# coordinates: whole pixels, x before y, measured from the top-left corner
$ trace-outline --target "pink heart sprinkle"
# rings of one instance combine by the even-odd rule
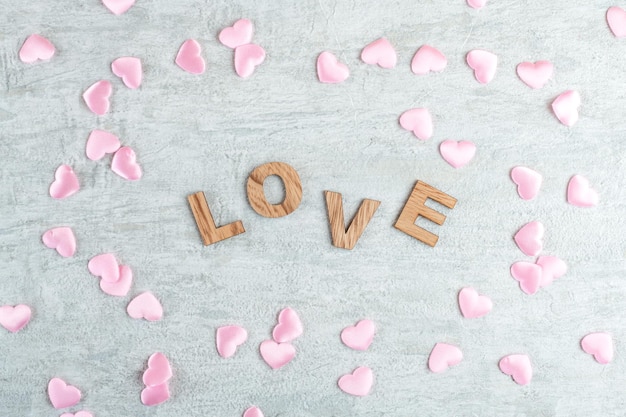
[[[101,279],[100,283],[100,287],[103,292],[109,295],[114,296],[121,297],[125,297],[128,293],[132,284],[133,278],[132,270],[129,266],[123,265],[119,265],[119,279],[115,282],[111,282]]]
[[[141,85],[142,81],[143,73],[141,60],[136,57],[121,57],[114,60],[111,65],[112,72],[117,76],[121,78],[124,84],[131,89],[136,89]]]
[[[136,0],[102,0],[104,6],[108,8],[110,11],[116,15],[120,15],[124,13],[131,8],[134,4]]]
[[[116,151],[112,159],[111,168],[113,172],[125,179],[133,181],[138,180],[142,177],[142,170],[140,166],[136,161],[136,155],[132,148],[125,146]]]
[[[238,346],[242,345],[248,339],[248,334],[246,330],[239,326],[224,326],[218,328],[216,332],[216,347],[219,355],[224,358],[232,357],[236,352]]]
[[[567,272],[567,265],[564,261],[557,257],[553,256],[541,256],[537,259],[536,264],[540,266],[542,270],[542,277],[540,283],[540,287],[544,287],[552,283],[554,279],[560,278],[562,276]]]
[[[522,261],[513,263],[510,269],[510,273],[515,280],[519,282],[520,288],[523,292],[530,295],[535,294],[538,290],[542,281],[542,270],[541,266],[529,262]]]
[[[141,395],[141,401],[143,405],[149,406],[153,406],[161,404],[168,400],[170,397],[169,387],[168,383],[164,383],[156,386],[149,386],[142,390]]]
[[[499,369],[505,374],[511,376],[516,383],[520,385],[525,385],[531,382],[532,376],[532,368],[530,360],[527,355],[518,354],[514,354],[503,357],[499,362]]]
[[[397,55],[394,48],[386,38],[381,38],[367,45],[361,52],[361,58],[363,62],[372,65],[377,65],[382,68],[390,69],[395,67],[397,62]]]
[[[467,63],[474,71],[474,75],[477,81],[482,84],[486,84],[492,81],[496,72],[498,59],[496,55],[490,52],[482,50],[472,50],[467,54],[466,59]]]
[[[317,63],[317,72],[319,81],[323,83],[340,83],[346,80],[349,76],[349,70],[346,65],[338,61],[337,57],[328,51],[324,51],[318,56]]]
[[[289,343],[278,343],[272,340],[265,340],[260,345],[260,353],[265,362],[273,369],[277,369],[289,363],[295,356],[295,348]]]
[[[373,373],[371,369],[367,367],[358,367],[350,374],[343,375],[338,381],[338,385],[341,390],[348,394],[356,396],[364,396],[368,395],[373,384]]]
[[[264,415],[261,410],[257,407],[253,407],[255,406],[249,408],[243,413],[243,417],[264,417]]]
[[[145,292],[133,298],[127,307],[127,312],[130,317],[137,319],[144,319],[148,321],[158,321],[162,319],[163,315],[163,309],[161,304],[157,298],[150,292]]]
[[[543,248],[543,238],[545,230],[543,224],[537,221],[533,221],[526,224],[522,227],[519,230],[514,236],[514,240],[518,247],[525,255],[532,256],[537,256]]]
[[[467,0],[467,4],[471,7],[475,9],[480,9],[484,7],[486,5],[487,1],[488,0]]]
[[[560,122],[564,125],[570,127],[574,125],[578,121],[579,117],[578,109],[581,104],[581,98],[578,92],[573,90],[568,90],[558,96],[552,103],[552,108],[555,115]]]
[[[86,145],[86,154],[89,159],[95,161],[102,159],[107,154],[115,153],[120,148],[121,144],[118,137],[108,132],[101,130],[93,130],[88,137]]]
[[[65,413],[60,416],[61,417],[93,417],[93,414],[89,413],[91,412],[86,411],[82,410],[84,411],[79,411],[74,414],[70,413]]]
[[[626,37],[626,11],[616,6],[614,6],[607,9],[606,16],[607,22],[609,26],[615,37],[620,38]]]
[[[521,166],[517,166],[512,169],[510,175],[512,180],[517,186],[518,195],[525,200],[533,200],[538,195],[542,182],[542,176],[537,172],[529,168]]]
[[[422,45],[417,51],[411,61],[411,69],[414,74],[420,75],[424,75],[430,72],[441,72],[447,67],[447,59],[440,51],[435,48],[428,45]]]
[[[279,343],[289,342],[300,336],[303,331],[303,326],[297,313],[292,308],[286,308],[281,310],[278,317],[278,324],[274,327],[272,335],[274,340]]]
[[[201,55],[201,46],[195,39],[187,39],[181,46],[176,57],[175,62],[178,66],[189,73],[198,75],[205,72],[205,62]]]
[[[445,140],[440,145],[440,153],[445,161],[453,167],[458,168],[465,166],[474,158],[476,152],[476,148],[475,144],[469,141],[463,141]]]
[[[601,364],[607,364],[611,362],[614,355],[614,351],[612,337],[607,333],[592,333],[585,336],[581,341],[581,346],[584,352],[593,356],[596,361]]]
[[[219,34],[218,38],[221,43],[226,46],[233,49],[251,42],[254,30],[252,22],[247,19],[239,19],[230,27],[224,28]]]
[[[264,62],[266,55],[265,50],[257,44],[247,44],[245,45],[239,46],[235,49],[234,58],[234,64],[236,73],[241,77],[246,78],[253,74],[257,66]]]
[[[76,405],[80,400],[82,395],[80,390],[72,385],[68,385],[66,382],[59,378],[54,378],[49,381],[48,388],[48,396],[54,408],[58,409],[67,408]]]
[[[370,320],[365,319],[360,321],[354,326],[350,326],[343,329],[341,333],[341,341],[347,346],[353,349],[363,351],[367,350],[373,341],[375,330],[375,324]]]
[[[101,80],[90,86],[83,94],[83,99],[90,110],[97,115],[104,115],[109,111],[110,105],[109,98],[112,93],[112,86],[110,82],[106,80]]]
[[[569,204],[579,207],[590,207],[597,206],[599,202],[599,197],[597,192],[591,188],[588,180],[580,175],[574,175],[570,180],[567,187],[567,200]]]
[[[14,306],[6,305],[0,307],[0,325],[12,333],[18,332],[28,324],[32,316],[32,312],[29,306],[21,304]]]
[[[144,372],[142,380],[145,385],[149,387],[154,387],[162,384],[170,380],[172,376],[172,370],[169,362],[166,356],[160,352],[156,352],[149,357],[148,362],[148,369]]]
[[[120,278],[120,267],[114,255],[110,253],[106,253],[92,257],[88,263],[88,270],[94,275],[102,278],[102,280],[112,283],[117,282]]]
[[[50,185],[49,192],[50,196],[55,199],[63,199],[68,197],[79,191],[80,187],[77,176],[76,175],[71,167],[67,165],[60,165],[55,172],[55,181]]]
[[[425,108],[415,108],[406,111],[400,116],[399,121],[400,125],[406,130],[411,131],[419,140],[426,140],[432,137],[433,131],[433,123],[431,113]]]
[[[61,257],[70,257],[74,255],[76,250],[76,240],[72,229],[68,227],[57,227],[59,228],[54,228],[47,231],[42,235],[42,240],[45,246],[51,249],[55,249]]]
[[[478,318],[486,315],[492,310],[493,306],[492,300],[488,297],[484,295],[479,295],[475,288],[467,287],[461,290],[458,295],[458,301],[461,313],[465,318]]]
[[[48,60],[52,58],[55,53],[55,47],[48,39],[36,34],[31,34],[25,41],[19,51],[19,57],[22,62],[27,63],[33,63],[39,60]]]
[[[529,62],[521,62],[516,68],[517,75],[525,84],[534,89],[540,89],[546,84],[553,74],[553,65],[550,61],[536,61],[535,63]]]
[[[446,371],[450,366],[454,366],[460,363],[463,359],[463,355],[460,349],[456,346],[444,343],[436,343],[430,354],[428,361],[428,368],[434,373],[440,373]]]

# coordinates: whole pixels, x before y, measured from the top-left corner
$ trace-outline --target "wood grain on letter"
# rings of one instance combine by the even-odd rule
[[[285,216],[296,210],[302,199],[302,188],[299,176],[295,169],[286,163],[278,162],[271,162],[260,166],[254,169],[250,175],[247,182],[247,194],[250,205],[257,213],[265,217],[276,218]],[[270,204],[267,200],[264,192],[263,185],[266,178],[271,175],[275,175],[281,178],[285,188],[285,198],[281,203],[275,204]]]
[[[236,221],[220,227],[216,227],[213,217],[203,192],[198,192],[188,196],[188,201],[190,206],[200,233],[204,245],[207,246],[229,238],[246,232],[241,221]]]
[[[380,201],[368,199],[363,200],[356,214],[353,218],[348,228],[345,227],[344,215],[342,197],[340,193],[329,191],[325,191],[326,203],[332,238],[332,244],[337,247],[352,250],[355,246],[366,227],[380,205]]]

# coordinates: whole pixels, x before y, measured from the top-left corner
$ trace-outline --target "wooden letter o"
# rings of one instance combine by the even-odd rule
[[[302,188],[299,176],[295,169],[286,163],[278,162],[270,162],[255,168],[249,176],[247,183],[247,194],[250,205],[257,213],[265,217],[274,218],[283,217],[295,211],[301,202],[302,198]],[[281,178],[285,188],[285,198],[280,204],[270,204],[267,200],[264,192],[263,185],[266,178],[271,175],[275,175]]]

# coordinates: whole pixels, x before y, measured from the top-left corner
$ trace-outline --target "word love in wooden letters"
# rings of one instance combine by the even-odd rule
[[[280,162],[272,162],[256,167],[249,176],[247,183],[247,193],[249,204],[261,216],[272,218],[287,216],[298,208],[302,199],[302,188],[300,178],[296,170],[288,164]],[[421,216],[441,226],[447,217],[443,214],[426,206],[425,203],[429,198],[452,210],[456,204],[456,199],[421,181],[417,181],[394,227],[434,248],[438,240],[438,236],[416,225],[415,221]],[[380,205],[378,200],[364,199],[347,228],[345,227],[342,196],[339,192],[325,191],[325,196],[333,246],[350,250],[354,248],[360,237]],[[240,220],[218,227],[216,225],[203,192],[198,192],[187,197],[203,242],[207,246],[246,232]],[[277,204],[271,204],[267,201],[263,187],[265,179],[273,175],[279,177],[284,184],[285,194],[283,201]]]

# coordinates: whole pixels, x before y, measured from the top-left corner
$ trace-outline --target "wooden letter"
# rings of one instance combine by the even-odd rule
[[[293,212],[300,204],[302,197],[302,188],[299,176],[295,169],[286,163],[278,162],[272,162],[257,167],[250,175],[247,182],[247,194],[250,205],[257,213],[265,217],[276,218],[285,216]],[[273,205],[268,202],[265,196],[263,185],[266,178],[274,174],[282,179],[285,189],[285,198],[281,203]]]
[[[337,247],[352,250],[355,246],[366,227],[380,205],[380,201],[365,199],[362,202],[356,214],[353,218],[348,228],[345,228],[345,224],[342,200],[342,194],[330,191],[325,191],[326,202],[332,238],[332,244]]]
[[[438,236],[416,225],[415,222],[419,216],[421,216],[439,225],[444,223],[446,216],[424,205],[427,199],[429,198],[451,209],[456,205],[457,200],[454,198],[421,181],[417,182],[399,217],[394,226],[394,227],[434,248],[438,240]]]
[[[188,200],[201,236],[204,245],[207,246],[240,234],[244,233],[245,230],[241,221],[236,221],[220,227],[216,227],[215,223],[203,192],[198,192],[188,196]]]

